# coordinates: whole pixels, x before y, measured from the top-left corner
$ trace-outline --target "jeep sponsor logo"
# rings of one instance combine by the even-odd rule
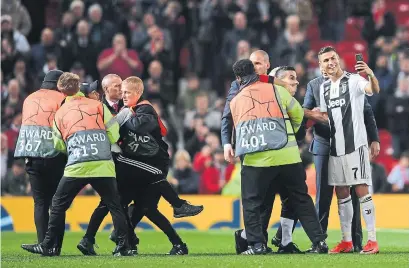
[[[345,99],[339,99],[337,100],[329,100],[329,103],[328,108],[332,108],[341,107],[345,105],[346,103]]]

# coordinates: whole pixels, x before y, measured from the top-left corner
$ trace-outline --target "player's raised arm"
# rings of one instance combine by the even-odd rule
[[[358,61],[356,65],[355,64],[355,68],[358,72],[359,73],[364,73],[368,75],[369,80],[370,84],[369,82],[364,89],[364,90],[367,95],[371,95],[374,93],[379,93],[380,91],[379,82],[378,80],[371,69],[370,69],[366,63],[362,61]]]

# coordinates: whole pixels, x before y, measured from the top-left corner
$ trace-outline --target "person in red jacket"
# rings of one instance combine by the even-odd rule
[[[226,183],[230,180],[234,167],[234,165],[230,164],[226,164],[224,160],[223,150],[218,148],[215,152],[211,161],[206,162],[206,166],[202,174],[200,182],[199,193],[202,194],[219,194]]]

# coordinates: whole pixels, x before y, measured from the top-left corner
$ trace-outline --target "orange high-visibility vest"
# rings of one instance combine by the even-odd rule
[[[55,151],[52,136],[52,126],[55,114],[60,107],[65,97],[61,92],[47,89],[39,89],[39,90],[29,95],[25,100],[23,105],[22,120],[22,124],[19,133],[14,156],[17,157],[51,158],[58,155],[58,151]]]
[[[281,105],[276,95],[276,90],[272,84],[256,82],[244,88],[231,100],[230,105],[231,111],[235,129],[235,139],[236,137],[235,150],[236,156],[251,153],[260,152],[268,150],[277,150],[283,148],[288,143],[288,137],[285,120]]]
[[[107,134],[103,116],[104,112],[103,105],[101,102],[80,96],[74,96],[67,102],[62,105],[55,115],[55,122],[61,134],[61,137],[66,144],[68,156],[67,166],[74,164],[92,161],[107,160],[112,160],[110,144]]]

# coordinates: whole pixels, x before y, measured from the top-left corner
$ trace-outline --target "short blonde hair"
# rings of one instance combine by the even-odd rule
[[[79,90],[80,82],[80,77],[77,75],[73,73],[68,72],[64,72],[60,77],[57,84],[58,89],[64,94],[68,96],[72,96],[76,94]]]
[[[174,157],[174,161],[175,167],[178,160],[182,159],[188,162],[190,167],[191,165],[191,158],[188,152],[187,151],[182,149],[183,150],[179,150],[175,153]]]
[[[131,89],[136,91],[137,94],[141,96],[143,94],[144,90],[144,86],[143,82],[139,77],[135,76],[131,76],[122,81],[122,85],[123,84],[129,85]]]

